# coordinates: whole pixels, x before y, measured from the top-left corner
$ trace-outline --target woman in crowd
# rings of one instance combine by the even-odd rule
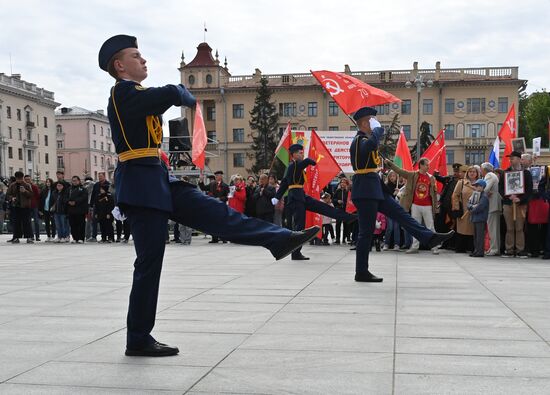
[[[481,176],[479,170],[473,166],[464,166],[460,170],[465,172],[464,178],[458,181],[455,187],[452,198],[452,210],[453,216],[456,220],[456,229],[457,233],[456,244],[456,253],[464,253],[468,251],[473,252],[473,241],[474,227],[470,220],[467,208],[469,199],[474,191],[474,187],[471,185]]]
[[[245,205],[247,197],[246,194],[246,186],[243,177],[237,174],[238,175],[233,176],[233,184],[230,188],[230,192],[228,201],[228,205],[236,211],[240,213],[244,213],[245,209]]]
[[[246,192],[245,214],[250,217],[256,217],[255,208],[255,202],[253,198],[254,193],[256,188],[256,178],[251,175],[247,177]]]
[[[55,188],[53,207],[52,211],[54,215],[55,224],[57,233],[57,237],[54,241],[58,243],[64,243],[69,242],[69,229],[67,225],[67,212],[68,192],[64,183],[62,182],[58,182],[55,184]]]
[[[80,177],[76,176],[72,176],[72,184],[68,192],[67,207],[67,213],[74,244],[75,243],[83,243],[85,239],[85,218],[88,211],[88,194],[85,188],[82,186]]]
[[[55,188],[53,180],[49,178],[45,181],[45,185],[42,189],[40,194],[40,198],[39,209],[40,213],[43,217],[44,222],[47,236],[46,242],[50,242],[53,241],[56,235],[56,228],[54,219],[54,215],[52,211],[54,207],[54,200]]]
[[[283,226],[284,199],[282,199],[274,206],[274,210],[273,221],[274,223],[279,226]],[[273,187],[276,193],[279,188],[279,184],[277,179],[275,175],[274,174],[270,174],[268,178],[268,182],[269,186]]]

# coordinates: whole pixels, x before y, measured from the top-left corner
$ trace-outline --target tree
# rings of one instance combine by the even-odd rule
[[[424,120],[420,126],[420,146],[421,150],[420,155],[417,155],[417,144],[410,150],[412,158],[416,158],[416,162],[420,159],[421,155],[429,146],[436,138],[431,134],[430,129],[430,124]]]
[[[252,131],[252,136],[253,142],[251,147],[252,151],[247,154],[250,159],[254,160],[252,167],[248,170],[257,175],[261,169],[269,169],[273,160],[278,141],[278,125],[279,117],[274,103],[270,101],[272,92],[268,85],[268,81],[265,77],[260,79],[260,84],[257,90],[254,107],[250,112],[251,117],[249,124]]]
[[[518,136],[523,136],[523,137],[527,136],[527,126],[526,111],[527,105],[529,98],[526,92],[522,91],[519,95],[518,114]],[[497,134],[499,131],[497,129]]]
[[[541,92],[534,92],[529,97],[525,109],[525,120],[527,125],[527,129],[524,135],[526,139],[526,143],[530,146],[534,137],[542,137],[541,146],[549,146],[548,126],[550,117],[550,96],[548,92],[544,91]]]
[[[392,158],[394,157],[398,139],[399,139],[401,127],[400,123],[399,114],[395,114],[389,127],[386,131],[380,145],[379,151],[383,157],[388,158]]]

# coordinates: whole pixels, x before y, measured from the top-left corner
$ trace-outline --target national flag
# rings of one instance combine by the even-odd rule
[[[496,137],[494,143],[493,142],[493,147],[489,156],[489,163],[496,169],[500,167],[500,162],[499,158],[500,154],[500,142],[499,137]]]
[[[445,129],[441,129],[436,137],[424,152],[420,156],[420,158],[425,158],[432,161],[435,156],[445,144],[445,138],[444,133]],[[417,170],[418,168],[418,162],[414,164],[414,169]]]
[[[428,173],[433,174],[437,171],[442,177],[447,175],[446,149],[445,145],[440,148],[440,149],[430,160]],[[436,186],[438,193],[441,193],[443,189],[443,184],[438,182]]]
[[[394,158],[394,163],[401,168],[408,171],[412,171],[413,167],[412,160],[409,148],[407,144],[406,138],[403,131],[403,128],[401,128],[400,135],[398,140]]]
[[[289,121],[283,134],[275,151],[275,156],[286,166],[288,166],[289,160],[289,150],[291,143],[292,145],[291,138],[291,126]]]
[[[505,143],[504,156],[501,162],[501,168],[506,169],[510,167],[510,161],[507,156],[513,151],[512,140],[517,137],[517,132],[515,110],[514,104],[512,104],[505,121],[502,126],[498,133],[498,138],[499,136],[501,142]]]
[[[322,70],[318,71],[310,71],[313,75],[320,83],[324,89],[342,109],[348,116],[364,106],[374,106],[388,103],[401,101],[400,99],[387,92],[372,86],[358,79],[343,73]]]
[[[205,149],[207,142],[207,137],[206,130],[199,101],[197,101],[195,114],[193,131],[192,152],[192,161],[199,169],[204,170],[205,162]]]
[[[306,182],[304,185],[304,192],[316,200],[320,200],[320,195],[323,188],[342,171],[340,167],[330,152],[314,130],[311,130],[310,141],[308,157],[316,161],[316,166],[308,166],[306,173]],[[322,215],[320,214],[308,211],[306,214],[306,228],[317,225],[322,229]]]

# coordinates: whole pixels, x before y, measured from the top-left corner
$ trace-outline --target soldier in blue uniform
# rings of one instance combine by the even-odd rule
[[[314,227],[303,232],[294,232],[254,218],[249,218],[236,212],[220,201],[204,195],[191,184],[183,182],[169,176],[167,167],[159,157],[159,149],[162,139],[161,115],[172,106],[195,106],[196,100],[183,85],[168,85],[156,88],[146,88],[140,84],[147,76],[146,62],[138,51],[136,37],[118,35],[106,40],[99,52],[99,66],[116,79],[108,103],[108,115],[114,144],[119,158],[115,177],[117,202],[130,224],[137,257],[134,264],[134,272],[127,319],[127,334],[126,355],[137,356],[164,356],[178,354],[178,348],[159,343],[151,335],[155,320],[161,269],[165,246],[165,238],[168,219],[236,243],[262,246],[268,249],[276,259],[281,259],[303,244],[314,238],[320,228]]]
[[[387,190],[378,173],[382,165],[382,159],[378,152],[380,140],[384,133],[384,129],[374,117],[377,113],[376,109],[369,107],[363,107],[353,115],[358,127],[358,132],[350,146],[350,155],[351,163],[355,173],[353,177],[352,200],[358,210],[359,220],[359,230],[356,253],[356,268],[355,281],[362,282],[380,282],[384,280],[372,274],[369,270],[369,254],[377,213],[379,212],[396,221],[407,231],[423,244],[427,244],[431,248],[437,246],[452,236],[453,231],[446,233],[435,233],[415,221],[393,198],[391,192]]]
[[[325,216],[345,221],[349,223],[355,221],[357,217],[335,208],[319,200],[314,199],[305,193],[303,187],[305,180],[305,169],[309,166],[315,166],[316,162],[312,159],[308,158],[304,158],[303,146],[299,144],[294,144],[289,147],[291,159],[276,195],[272,200],[273,205],[276,205],[288,189],[287,207],[293,220],[293,230],[298,231],[305,229],[306,210],[321,214]],[[297,248],[292,254],[292,260],[309,260],[309,257],[304,256],[301,252],[301,248]]]

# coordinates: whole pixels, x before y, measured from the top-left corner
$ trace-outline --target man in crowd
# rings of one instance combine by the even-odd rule
[[[33,238],[30,221],[30,210],[33,193],[30,185],[24,181],[24,175],[20,170],[15,173],[15,181],[9,187],[5,198],[11,203],[10,218],[14,221],[13,228],[13,238],[7,242],[19,243],[19,239],[23,237],[27,238],[27,243],[33,243]]]
[[[41,222],[39,214],[40,190],[37,185],[32,182],[30,175],[24,175],[24,181],[31,186],[33,194],[31,200],[31,204],[29,212],[30,214],[30,219],[34,224],[34,235],[36,241],[40,241],[40,226]]]
[[[219,200],[220,202],[227,203],[228,199],[229,191],[229,187],[223,180],[223,171],[219,170],[214,173],[215,177],[214,181],[210,183],[209,188],[208,195]],[[220,240],[218,236],[212,236],[212,240],[209,243],[217,244]],[[226,243],[225,239],[222,243]]]
[[[98,181],[94,184],[90,198],[91,205],[94,210],[98,198],[100,193],[100,188],[103,188],[107,193],[111,186],[110,182],[106,178],[104,172],[98,172]],[[97,217],[93,211],[92,219],[93,217],[92,228],[92,234],[91,238],[86,241],[90,242],[96,242],[98,233],[98,222]]]
[[[503,201],[503,213],[506,223],[505,252],[503,257],[511,257],[515,255],[520,258],[527,258],[528,254],[525,250],[525,238],[524,229],[527,213],[527,204],[532,195],[532,191],[533,185],[530,171],[522,168],[521,161],[521,153],[513,150],[509,156],[511,164],[509,168],[505,170],[504,176],[507,177],[510,172],[523,172],[523,193],[518,193],[506,194],[506,183],[501,183],[499,188]]]
[[[252,198],[252,200],[255,204],[254,210],[256,214],[256,217],[269,222],[274,222],[274,207],[271,202],[271,198],[275,197],[276,192],[275,187],[269,185],[268,180],[268,174],[262,174],[259,178],[259,184],[256,188]]]
[[[425,227],[435,233],[434,222],[434,217],[437,210],[437,192],[435,184],[435,178],[428,173],[429,167],[429,160],[425,158],[420,158],[419,163],[418,170],[413,172],[402,169],[389,160],[384,161],[388,166],[399,175],[407,180],[405,190],[400,199],[400,204],[406,211],[410,211],[412,217],[421,224],[424,223]],[[418,253],[420,243],[418,239],[414,238],[411,248],[406,253]],[[439,254],[438,247],[436,246],[432,248],[432,254]]]
[[[494,168],[492,164],[486,162],[481,165],[481,172],[486,183],[485,192],[489,200],[489,206],[487,224],[490,241],[490,247],[486,254],[488,256],[495,256],[500,254],[500,218],[502,210],[502,199],[499,193],[499,178],[494,172]]]

